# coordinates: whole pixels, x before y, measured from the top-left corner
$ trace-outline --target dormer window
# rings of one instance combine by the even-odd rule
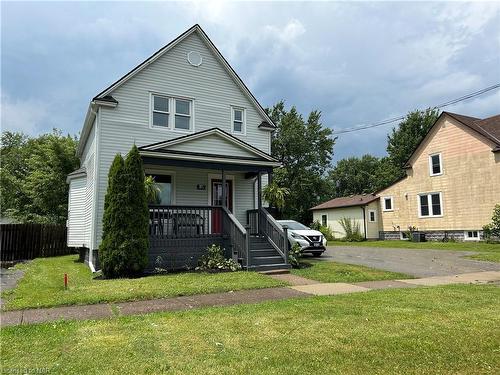
[[[429,164],[430,176],[437,176],[442,174],[442,162],[441,153],[439,153],[435,154],[429,155]]]
[[[232,107],[232,131],[233,133],[237,133],[244,134],[245,132],[245,110],[241,108],[238,108]]]

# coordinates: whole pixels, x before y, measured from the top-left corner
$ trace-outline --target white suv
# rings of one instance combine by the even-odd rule
[[[316,230],[313,230],[306,226],[296,221],[290,220],[279,220],[277,221],[281,226],[286,225],[288,228],[288,239],[291,247],[296,243],[301,247],[301,248],[304,253],[310,253],[314,256],[320,256],[326,249],[327,242],[322,233]]]

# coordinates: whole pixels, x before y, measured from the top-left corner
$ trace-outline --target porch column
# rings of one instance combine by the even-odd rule
[[[258,193],[257,191],[258,197],[258,209],[260,210],[262,207],[262,172],[260,171],[259,170],[257,178],[258,188]]]
[[[224,169],[221,170],[222,191],[222,207],[226,207],[227,206],[226,201],[226,178]],[[225,213],[222,213],[221,218],[222,218],[221,223],[221,233],[224,234],[224,218]]]
[[[226,178],[224,169],[221,170],[222,190],[222,205],[223,207],[227,207],[226,200],[226,194],[227,196],[226,187]]]

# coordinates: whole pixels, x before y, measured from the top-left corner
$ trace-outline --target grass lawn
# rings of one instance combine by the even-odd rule
[[[420,243],[408,241],[392,241],[382,240],[378,241],[368,240],[369,241],[357,242],[331,241],[327,244],[330,246],[357,246],[368,247],[391,248],[423,249],[457,251],[477,251],[479,254],[469,256],[469,258],[495,262],[500,262],[500,244],[490,244],[482,242],[424,242]]]
[[[318,374],[383,374],[388,373],[411,374],[494,374],[500,367],[500,287],[491,285],[459,285],[428,288],[381,290],[342,296],[300,298],[276,302],[129,317],[114,318],[101,321],[63,322],[2,328],[1,364],[3,369],[45,369],[51,374]]]
[[[403,279],[412,277],[405,274],[379,270],[357,265],[352,265],[332,262],[328,261],[312,260],[303,260],[302,262],[306,267],[298,269],[292,269],[290,273],[303,277],[323,282],[355,282],[380,280]]]
[[[59,257],[47,258],[39,258],[24,264],[19,264],[15,267],[26,269],[25,274],[15,289],[2,293],[2,298],[6,299],[5,310],[47,307],[61,305],[88,304],[148,299],[221,292],[235,290],[264,288],[282,286],[287,284],[254,272],[214,273],[198,273],[190,272],[151,276],[133,279],[126,279],[104,280],[92,279],[92,273],[86,265],[76,262],[79,256],[73,255]],[[69,285],[69,290],[64,289],[64,273],[68,273]]]

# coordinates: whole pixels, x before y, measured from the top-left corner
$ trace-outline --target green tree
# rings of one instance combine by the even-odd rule
[[[267,110],[272,120],[278,126],[272,137],[272,155],[283,163],[283,167],[275,170],[273,181],[280,187],[288,189],[290,193],[285,198],[285,204],[283,212],[283,216],[290,219],[295,219],[307,223],[311,222],[312,215],[309,209],[331,195],[328,182],[324,177],[325,172],[331,167],[331,161],[335,140],[330,129],[323,127],[320,120],[322,114],[318,111],[312,111],[306,120],[297,111],[295,106],[286,111],[283,100],[272,108]]]
[[[395,167],[399,169],[395,178],[403,176],[405,171],[402,168],[418,145],[423,139],[427,133],[439,116],[439,110],[430,108],[424,111],[417,110],[409,113],[403,121],[399,123],[398,128],[393,128],[391,134],[388,135],[387,151],[391,162]]]
[[[149,244],[148,232],[149,214],[146,197],[145,178],[142,162],[137,147],[133,146],[125,161],[120,155],[116,155],[109,172],[108,179],[108,188],[105,198],[103,221],[103,237],[99,252],[102,269],[105,276],[109,278],[138,275],[143,271],[147,264]]]
[[[377,173],[380,169],[380,159],[367,154],[360,158],[356,157],[351,157],[340,160],[333,169],[329,172],[329,178],[333,187],[336,197],[347,196],[353,194],[372,193],[380,188],[380,184]]]
[[[1,204],[2,216],[8,216],[22,222],[56,223],[63,224],[67,218],[68,186],[66,182],[66,176],[79,167],[79,160],[76,156],[77,139],[70,136],[63,136],[61,132],[55,129],[52,133],[42,135],[33,139],[21,133],[3,132],[1,140],[1,150],[2,158],[0,192],[2,199]]]

